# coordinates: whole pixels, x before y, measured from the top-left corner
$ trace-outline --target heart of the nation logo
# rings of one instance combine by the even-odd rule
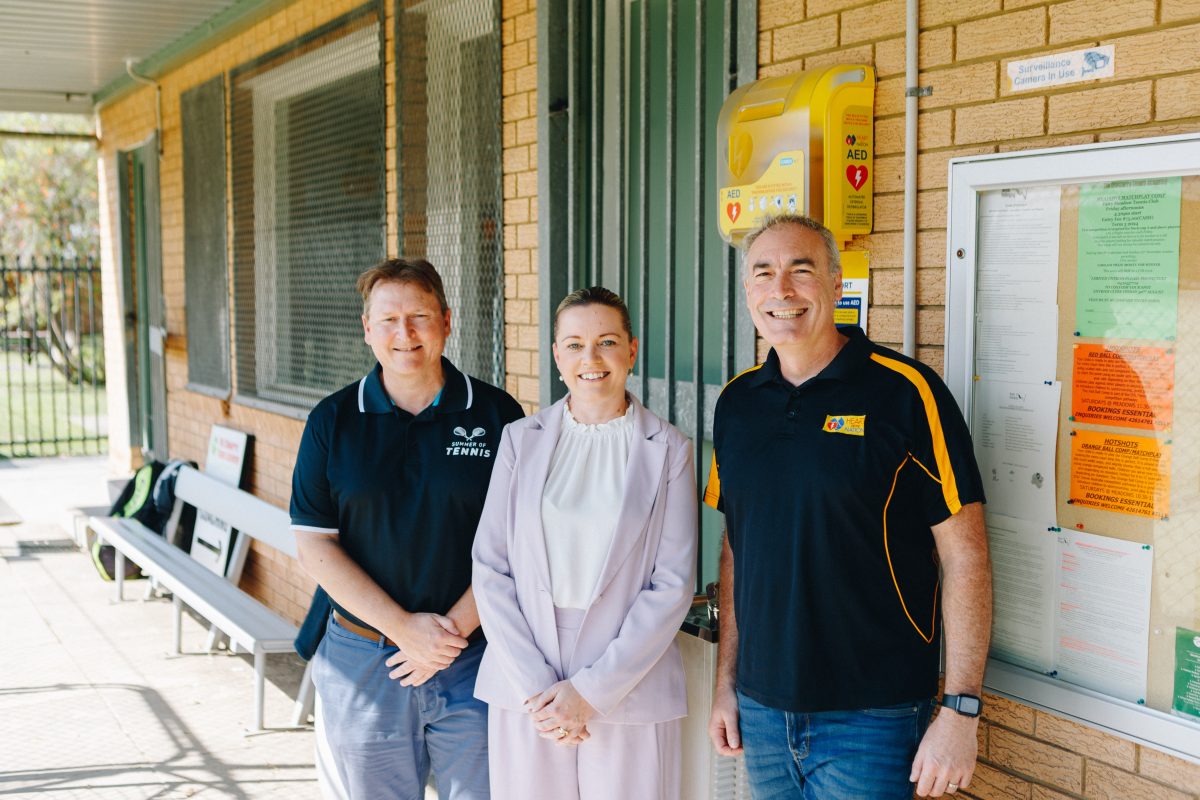
[[[727,215],[731,221],[736,223],[741,211],[741,207],[740,202],[729,202],[726,207],[726,211]]]
[[[847,145],[854,145],[856,142],[856,137],[852,134],[847,135],[845,140]]]

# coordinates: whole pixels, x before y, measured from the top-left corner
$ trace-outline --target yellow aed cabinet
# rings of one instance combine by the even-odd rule
[[[874,68],[866,65],[842,65],[761,80],[738,88],[726,100],[719,115],[717,131],[718,158],[719,226],[722,237],[735,246],[768,215],[801,212],[824,222],[841,244],[872,229]]]

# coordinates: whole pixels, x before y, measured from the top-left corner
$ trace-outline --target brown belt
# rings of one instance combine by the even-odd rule
[[[356,623],[348,619],[342,614],[336,610],[333,610],[333,617],[340,626],[360,636],[378,641],[381,637],[387,646],[396,646],[393,641],[374,629]]]

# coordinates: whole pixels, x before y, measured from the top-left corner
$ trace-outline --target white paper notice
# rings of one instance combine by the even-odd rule
[[[1152,568],[1152,551],[1148,545],[1076,531],[1062,531],[1058,536],[1058,571],[1055,664],[1059,678],[1131,702],[1144,702],[1146,691]]]
[[[992,655],[1002,660],[1044,673],[1052,672],[1055,645],[1054,624],[1055,574],[1057,536],[1045,525],[989,513],[987,517],[988,538],[993,572],[993,604]]]
[[[987,379],[1030,383],[1038,383],[1056,380],[1057,348],[1046,344],[1057,340],[1058,316],[1056,307],[1034,311],[1010,311],[996,310],[980,315],[976,340],[976,375]]]
[[[1004,381],[979,380],[975,383],[972,432],[976,456],[983,479],[989,512],[1032,521],[1048,527],[1056,524],[1055,455],[1061,384],[1016,383]]]
[[[1060,187],[1006,188],[980,193],[978,216],[977,309],[982,316],[996,310],[1021,311],[1047,310],[1056,307],[1059,251]]]
[[[209,511],[198,510],[193,530],[193,538],[190,552],[192,557],[219,575],[224,575],[228,566],[229,554],[233,541],[234,533],[230,525]],[[222,482],[237,487],[241,480],[248,441],[247,433],[213,424],[210,434],[210,439],[204,472]]]

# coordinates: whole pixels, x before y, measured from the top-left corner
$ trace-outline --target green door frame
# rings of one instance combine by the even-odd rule
[[[122,294],[125,306],[126,388],[129,405],[130,445],[140,449],[144,459],[164,460],[168,457],[165,357],[166,324],[162,273],[158,138],[157,133],[143,144],[131,150],[118,152],[119,215],[121,231]]]

